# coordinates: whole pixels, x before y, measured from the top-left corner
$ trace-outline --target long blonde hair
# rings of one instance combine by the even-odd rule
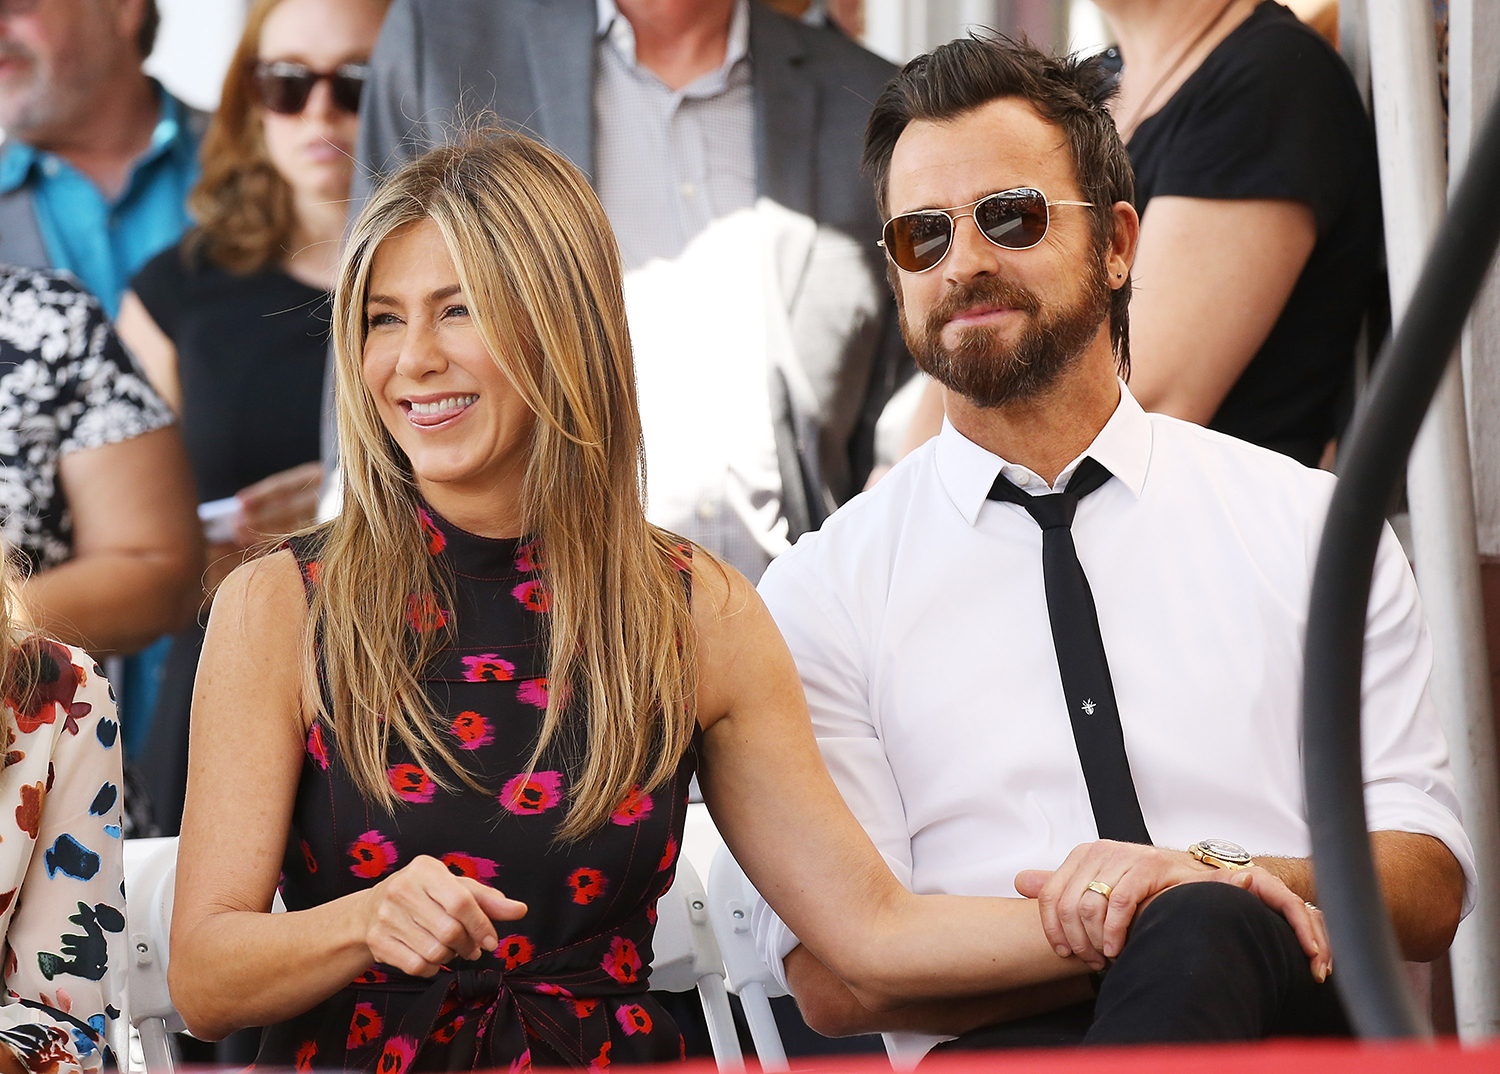
[[[525,137],[490,130],[434,150],[402,167],[372,196],[353,227],[339,270],[333,313],[339,449],[346,481],[342,511],[326,532],[304,664],[305,676],[353,779],[367,798],[393,807],[398,803],[385,771],[393,735],[446,787],[444,769],[479,790],[446,741],[419,682],[423,667],[451,637],[451,627],[419,634],[407,624],[408,599],[451,607],[447,571],[427,550],[418,515],[418,494],[409,462],[382,423],[361,372],[370,268],[379,245],[396,230],[430,219],[444,235],[478,333],[536,418],[520,506],[524,530],[542,541],[544,580],[551,592],[548,704],[531,765],[553,744],[583,747],[571,776],[570,807],[558,837],[576,839],[600,825],[635,785],[647,791],[668,780],[692,740],[696,636],[680,572],[681,541],[645,520],[643,448],[618,251],[604,212],[583,176],[557,154]],[[329,702],[315,690],[319,649]]]

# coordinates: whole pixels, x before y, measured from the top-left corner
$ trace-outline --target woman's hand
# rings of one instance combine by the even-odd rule
[[[241,508],[236,527],[236,538],[241,548],[248,548],[269,537],[293,532],[312,524],[316,517],[318,498],[323,472],[320,462],[309,462],[274,474],[236,493]]]
[[[1185,852],[1106,839],[1076,847],[1056,871],[1024,870],[1016,877],[1016,887],[1021,896],[1038,899],[1043,929],[1060,958],[1075,954],[1096,971],[1121,954],[1134,916],[1160,893],[1178,884],[1204,881],[1231,883],[1254,894],[1291,924],[1319,982],[1331,971],[1331,950],[1322,914],[1266,869],[1223,870],[1200,862]],[[1087,886],[1095,881],[1111,889],[1108,896]]]
[[[373,959],[413,976],[430,977],[455,958],[478,959],[483,951],[494,951],[499,943],[493,920],[519,920],[527,911],[526,905],[474,880],[454,875],[441,862],[429,856],[420,856],[369,890],[366,941]]]

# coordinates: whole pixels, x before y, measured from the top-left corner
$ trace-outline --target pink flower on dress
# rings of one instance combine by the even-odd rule
[[[446,546],[446,537],[436,525],[430,514],[424,509],[419,507],[418,512],[420,524],[427,541],[427,547],[429,554],[435,556],[442,552]]]
[[[416,764],[402,763],[390,767],[387,773],[388,779],[396,795],[405,801],[415,803],[427,803],[433,800],[437,787],[436,782]]]
[[[498,865],[492,860],[473,856],[459,852],[451,852],[442,856],[440,860],[455,875],[487,883],[498,874]]]
[[[540,537],[522,545],[518,548],[515,563],[516,570],[528,572],[546,570],[546,560],[541,545]]]
[[[349,852],[354,861],[349,870],[354,874],[362,878],[371,879],[381,876],[395,864],[398,856],[396,847],[378,831],[371,830],[358,837],[350,846]]]
[[[599,870],[589,867],[580,867],[569,875],[566,882],[571,890],[572,901],[579,905],[587,905],[604,893],[608,885],[606,875]]]
[[[387,1041],[376,1068],[377,1074],[403,1074],[414,1058],[417,1050],[417,1041],[403,1036],[395,1036]]]
[[[513,596],[530,611],[538,613],[544,613],[550,610],[552,598],[550,591],[542,580],[531,579],[523,582],[516,586],[512,591]]]
[[[321,728],[321,723],[314,721],[310,728],[306,744],[306,750],[308,754],[319,768],[325,771],[329,769],[329,756]]]
[[[461,658],[465,666],[464,679],[471,682],[494,681],[508,681],[514,678],[515,665],[494,653],[484,653],[474,656],[468,656]]]
[[[517,697],[519,701],[544,710],[548,703],[548,679],[543,677],[520,681],[517,690]]]
[[[443,628],[449,622],[449,612],[440,606],[433,595],[427,594],[420,596],[413,594],[407,597],[406,621],[409,627],[417,633],[428,633]]]
[[[667,841],[664,852],[658,867],[658,872],[664,872],[671,868],[675,862],[678,850],[678,845],[674,836],[669,835]]]
[[[475,711],[465,711],[458,714],[451,723],[451,730],[459,740],[461,749],[474,750],[491,743],[495,740],[493,730],[486,719]]]
[[[518,934],[500,938],[494,955],[503,962],[505,970],[510,971],[531,960],[534,954],[534,945],[527,937]]]
[[[653,1022],[648,1012],[638,1004],[630,1004],[622,1006],[616,1010],[615,1015],[626,1035],[633,1035],[637,1033],[650,1033],[653,1027]]]
[[[346,1048],[352,1050],[367,1044],[379,1037],[383,1029],[383,1018],[374,1005],[368,1002],[357,1003],[352,1016]]]
[[[623,984],[635,984],[638,978],[642,963],[635,944],[628,938],[617,936],[611,940],[610,948],[601,961],[601,967],[610,977]]]
[[[634,824],[650,815],[653,809],[653,802],[650,796],[641,790],[636,784],[611,814],[610,821],[616,825],[627,826]]]
[[[612,1041],[606,1040],[601,1044],[598,1054],[590,1063],[586,1074],[603,1074],[610,1069],[609,1053],[612,1046]]]
[[[523,773],[514,777],[503,786],[498,798],[499,803],[509,812],[522,815],[533,815],[542,813],[556,806],[561,800],[562,773],[557,771],[545,771],[528,774]]]

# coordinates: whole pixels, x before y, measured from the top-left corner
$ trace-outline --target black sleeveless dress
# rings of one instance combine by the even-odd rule
[[[455,961],[431,979],[410,977],[387,965],[373,965],[345,989],[296,1018],[266,1028],[256,1065],[303,1069],[357,1069],[385,1073],[564,1065],[596,1071],[615,1064],[680,1060],[684,1044],[675,1024],[647,993],[657,900],[670,886],[681,842],[696,748],[687,752],[669,785],[627,795],[604,826],[578,842],[559,845],[553,837],[567,806],[568,773],[579,757],[548,757],[527,777],[525,770],[547,700],[546,653],[540,630],[551,606],[541,574],[539,542],[481,539],[423,511],[430,553],[442,557],[452,572],[455,608],[409,607],[409,622],[419,631],[454,618],[456,641],[435,659],[423,679],[435,709],[487,794],[466,788],[446,793],[408,756],[391,753],[388,775],[404,806],[394,813],[369,803],[354,789],[326,727],[315,723],[308,737],[280,888],[289,911],[308,908],[368,887],[424,853],[529,905],[522,920],[496,923],[500,947],[475,961]],[[318,583],[317,537],[290,542],[309,588]]]

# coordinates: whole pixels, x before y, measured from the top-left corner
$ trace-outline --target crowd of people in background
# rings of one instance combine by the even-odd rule
[[[1087,977],[1105,964],[1105,910],[1068,916],[1140,874],[1064,871],[1053,831],[975,870],[948,857],[976,823],[1033,824],[1021,807],[971,813],[944,759],[987,737],[971,725],[904,727],[894,714],[969,640],[912,555],[976,573],[970,531],[1017,487],[1072,500],[1094,637],[1120,638],[1135,597],[1097,578],[1087,532],[1139,488],[1138,439],[1154,436],[1194,503],[1216,502],[1207,473],[1233,469],[1255,505],[1294,485],[1308,515],[1266,522],[1254,561],[1268,593],[1233,590],[1251,555],[1196,564],[1238,596],[1204,611],[1184,592],[1179,611],[1243,627],[1252,609],[1303,593],[1294,553],[1324,485],[1295,466],[1329,468],[1352,403],[1359,340],[1381,330],[1382,243],[1374,136],[1352,76],[1330,43],[1272,0],[1099,0],[1119,47],[1074,64],[984,34],[898,69],[857,44],[858,4],[813,0],[253,0],[214,114],[195,111],[142,71],[160,23],[154,0],[0,0],[0,539],[14,568],[15,608],[0,615],[7,746],[24,781],[0,859],[17,870],[0,922],[19,964],[0,1012],[0,1069],[99,1068],[113,1008],[98,982],[120,956],[119,839],[183,831],[195,879],[185,892],[179,1006],[206,1037],[266,1024],[259,1062],[293,1067],[364,1063],[410,1039],[398,1062],[589,1062],[674,1059],[693,1037],[694,1005],[642,1001],[636,986],[694,774],[728,842],[768,900],[755,923],[764,954],[794,992],[776,1011],[792,1051],[831,1047],[802,1023],[871,1048],[874,1031],[987,1046],[1121,1038],[1097,1026],[1156,1024]],[[1412,958],[1446,948],[1471,869],[1421,671],[1425,632],[1400,552],[1386,542],[1381,645],[1413,657],[1376,724],[1392,794],[1382,860]],[[1317,1017],[1263,1019],[1265,1032],[1346,1029],[1322,982],[1327,942],[1298,853],[1297,791],[1275,761],[1236,806],[1292,865],[1264,865],[1230,914],[1252,917],[1291,968],[1262,994],[1309,997]],[[1070,316],[1105,329],[1068,400],[1091,435],[997,429],[975,414],[1055,386],[1046,357],[1068,350]],[[964,379],[983,349],[942,326],[983,304],[1045,321],[1022,358],[1034,382]],[[1191,759],[1142,741],[1125,718],[1146,817],[1176,845],[1204,835],[1166,803],[1193,799]],[[1084,705],[1186,711],[1198,696],[1164,691],[1150,653],[1114,649]],[[1010,648],[1065,663],[1051,575],[1032,589],[976,588],[1026,608]],[[440,865],[403,848],[439,845],[466,810],[494,803],[498,784],[506,827]],[[504,872],[507,853],[557,863],[527,820],[558,805],[572,842],[563,874]],[[1295,623],[1262,622],[1273,656],[1227,671],[1270,681],[1296,661]],[[1094,787],[1061,779],[1042,812],[1106,828]],[[1111,491],[1082,502],[1075,456],[1112,430]],[[485,429],[489,463],[424,446],[458,416]],[[1030,253],[1086,284],[1076,309],[1009,260]],[[1176,417],[1280,454],[1240,456],[1149,416]],[[1020,578],[1043,537],[1019,510],[1005,516]],[[999,101],[1066,135],[1066,153],[1026,152],[1025,123]],[[905,890],[1041,898],[1043,931],[1010,899],[902,900]],[[795,894],[818,869],[866,898],[831,904]],[[934,628],[914,650],[890,642],[876,608]],[[956,710],[982,691],[974,655],[943,687]],[[1209,851],[1158,868],[1160,889],[1222,862]],[[749,804],[799,801],[799,854],[773,814]],[[454,958],[477,959],[511,984],[445,977]],[[580,868],[630,905],[588,910]],[[1137,588],[1166,550],[1135,529]],[[937,497],[957,481],[973,503],[938,524]],[[22,885],[78,886],[48,915]],[[297,925],[262,921],[278,877]],[[440,926],[398,916],[425,897],[452,915]],[[896,976],[871,964],[869,952],[920,949]],[[1049,767],[1011,742],[1015,785]],[[994,934],[1015,957],[983,967],[977,934]],[[574,689],[591,712],[586,732],[561,730]],[[1152,920],[1226,920],[1168,900]],[[534,624],[565,613],[578,654]],[[62,958],[74,925],[89,937],[88,958]],[[1044,865],[1059,873],[1012,889],[1011,873]],[[657,732],[611,718],[661,709]],[[1205,667],[1226,637],[1194,630]],[[1119,981],[1155,965],[1144,941]],[[1229,540],[1226,506],[1198,535]],[[514,731],[496,736],[495,681]],[[896,152],[908,125],[930,158]],[[574,959],[531,966],[531,944]],[[626,653],[646,654],[641,673],[610,667]],[[861,667],[902,666],[873,689]],[[912,863],[928,816],[926,873]],[[596,769],[606,741],[629,756]],[[430,664],[443,697],[421,701]]]

